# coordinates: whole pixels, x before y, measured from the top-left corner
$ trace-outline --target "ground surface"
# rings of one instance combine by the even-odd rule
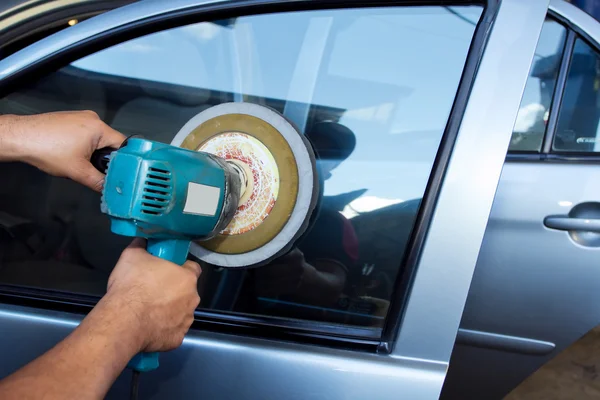
[[[525,381],[503,400],[581,400],[600,399],[600,326],[590,332],[568,349],[552,360]]]

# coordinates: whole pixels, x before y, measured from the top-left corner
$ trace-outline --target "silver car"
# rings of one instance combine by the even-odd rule
[[[168,143],[188,120],[208,107],[232,100],[268,105],[288,117],[312,143],[317,154],[323,194],[306,235],[295,244],[301,261],[283,258],[256,270],[228,270],[206,265],[198,288],[202,299],[194,324],[180,349],[162,355],[160,369],[141,376],[140,398],[273,399],[500,399],[522,380],[600,321],[600,179],[599,168],[600,24],[563,0],[412,1],[144,0],[86,19],[70,18],[69,27],[44,38],[17,42],[0,62],[0,113],[27,114],[89,108],[118,131]],[[0,164],[0,378],[36,357],[67,335],[104,293],[109,273],[128,240],[111,234],[98,195],[69,181],[53,178],[21,163]],[[107,397],[127,397],[130,371],[124,371]]]

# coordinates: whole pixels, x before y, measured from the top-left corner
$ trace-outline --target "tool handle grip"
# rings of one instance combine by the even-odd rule
[[[186,261],[190,245],[190,240],[170,239],[148,239],[147,245],[147,249],[149,253],[155,256],[172,262],[179,265],[183,265]],[[158,368],[159,364],[159,354],[155,352],[153,353],[138,353],[128,364],[128,368],[141,372],[146,372]]]
[[[139,353],[130,360],[127,367],[133,370],[140,372],[146,372],[157,369],[159,365],[159,352],[150,352],[148,353]]]
[[[161,258],[179,265],[183,265],[186,261],[190,245],[190,240],[170,239],[148,239],[147,245],[147,249],[149,253],[157,257]]]
[[[105,174],[107,169],[111,154],[117,149],[107,147],[103,147],[105,148],[98,149],[93,152],[90,161],[93,166],[99,171]]]
[[[111,147],[105,147],[95,150],[92,154],[90,160],[91,164],[99,171],[105,174],[110,160],[111,154],[118,149]],[[119,148],[126,146],[129,139],[133,137],[141,137],[141,135],[135,134],[127,137],[122,143]]]

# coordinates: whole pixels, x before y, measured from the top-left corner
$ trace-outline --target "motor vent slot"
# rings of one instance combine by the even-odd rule
[[[153,166],[148,169],[143,189],[141,208],[141,212],[145,214],[157,216],[162,215],[171,201],[172,193],[171,171],[163,166]]]

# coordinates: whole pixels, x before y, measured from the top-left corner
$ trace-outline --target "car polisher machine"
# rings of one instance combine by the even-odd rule
[[[306,138],[298,132],[288,120],[272,109],[251,103],[225,103],[205,110],[188,121],[169,145],[132,136],[117,150],[102,149],[91,158],[98,169],[106,169],[106,176],[100,209],[111,218],[111,231],[120,235],[147,238],[147,251],[156,256],[182,265],[190,253],[206,263],[226,268],[258,267],[287,252],[306,228],[318,196],[318,187],[314,153]],[[142,372],[158,368],[158,353],[142,353],[133,358],[128,366],[135,371]]]

